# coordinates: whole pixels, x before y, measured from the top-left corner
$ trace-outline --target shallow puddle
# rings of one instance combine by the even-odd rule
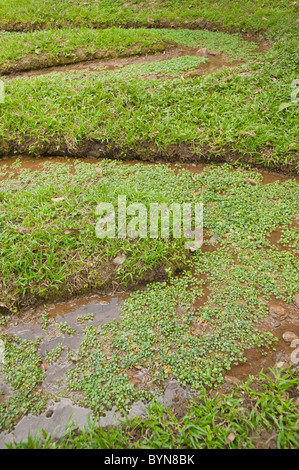
[[[11,433],[0,432],[0,448],[5,448],[6,444],[14,442],[27,441],[28,431],[33,435],[43,429],[55,438],[60,438],[65,432],[67,424],[74,423],[75,427],[82,428],[88,425],[88,421],[93,418],[91,410],[77,405],[73,402],[71,394],[67,393],[65,379],[67,370],[72,366],[84,334],[83,328],[87,325],[99,326],[119,318],[122,303],[129,295],[124,292],[102,297],[95,295],[47,305],[38,309],[25,312],[16,319],[11,320],[6,326],[0,329],[7,334],[17,336],[22,339],[40,340],[39,352],[41,357],[41,366],[45,372],[45,377],[41,385],[43,392],[58,399],[49,399],[46,410],[39,415],[28,414],[22,417]],[[266,371],[274,367],[286,367],[294,363],[298,358],[299,340],[290,342],[284,334],[291,332],[299,338],[299,308],[294,304],[287,304],[273,298],[269,303],[269,315],[257,324],[257,328],[264,331],[270,331],[279,339],[275,350],[268,351],[264,357],[261,352],[254,349],[245,352],[246,361],[232,367],[224,376],[224,383],[219,390],[225,390],[237,383],[245,381],[251,376],[257,376],[261,370]],[[163,393],[159,400],[163,405],[172,407],[179,410],[190,397],[196,397],[196,393],[191,393],[189,386],[183,387],[174,379],[169,378],[163,382]],[[128,373],[132,384],[138,388],[151,388],[150,377],[147,370],[143,368],[131,368]],[[107,426],[119,423],[125,417],[114,408],[104,414],[100,421],[101,426]],[[142,416],[146,414],[147,403],[139,401],[132,404],[128,411],[128,417]],[[59,359],[50,364],[45,361],[46,353],[55,350],[60,344],[64,348]],[[0,392],[6,401],[11,393],[9,386],[3,382],[3,377],[0,379]],[[65,322],[76,332],[72,335],[59,332],[58,325]],[[208,292],[207,288],[204,296],[199,298],[195,307],[199,307],[204,301]],[[43,315],[47,312],[47,326],[43,328]],[[72,361],[67,357],[71,351]],[[93,318],[89,317],[92,312]]]
[[[287,304],[284,302],[273,298],[269,303],[269,315],[257,323],[256,327],[261,331],[270,331],[278,340],[274,350],[266,351],[264,356],[261,351],[254,349],[246,351],[244,354],[246,361],[232,367],[226,375],[228,380],[245,381],[251,376],[258,376],[261,370],[266,371],[275,367],[281,368],[291,366],[298,363],[299,357],[299,339],[292,339],[292,336],[299,338],[299,308],[294,304]]]
[[[25,339],[34,341],[40,339],[39,351],[41,358],[41,365],[47,374],[42,384],[42,388],[45,393],[49,393],[58,392],[55,384],[57,380],[63,377],[67,369],[72,365],[72,361],[68,360],[68,352],[70,351],[76,354],[84,336],[84,327],[88,325],[96,326],[100,326],[119,317],[121,305],[129,294],[122,293],[101,297],[94,295],[80,298],[64,302],[55,303],[27,311],[10,321],[5,328],[0,328],[0,332],[4,330],[6,334],[16,336],[23,340]],[[49,364],[46,360],[46,352],[51,353],[56,347],[61,347],[62,351],[59,361]],[[68,329],[62,327],[66,324]],[[0,393],[2,392],[0,383]]]

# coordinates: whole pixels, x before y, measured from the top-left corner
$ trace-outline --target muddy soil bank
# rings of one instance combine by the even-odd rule
[[[137,161],[156,163],[215,163],[246,164],[254,168],[281,172],[290,176],[295,176],[299,174],[298,159],[298,153],[294,152],[287,163],[276,160],[275,162],[270,161],[271,154],[275,150],[269,147],[260,149],[260,151],[253,154],[242,153],[229,147],[218,149],[206,143],[181,143],[169,145],[162,148],[154,141],[139,142],[133,148],[113,142],[103,142],[93,139],[73,145],[67,142],[63,139],[50,139],[46,142],[40,142],[31,138],[24,138],[23,142],[17,142],[13,140],[7,140],[0,143],[0,159],[4,157],[12,157],[16,155],[26,156],[30,156],[29,148],[35,148],[33,156],[40,157],[47,157],[54,156],[58,157],[93,158],[105,158],[114,160],[129,161]],[[258,163],[257,158],[262,154],[269,159],[269,166],[264,163]]]
[[[109,59],[124,58],[135,56],[143,56],[157,54],[167,50],[174,45],[171,43],[161,41],[149,47],[146,47],[138,43],[128,48],[124,51],[118,51],[113,49],[104,51],[99,49],[94,52],[88,52],[81,48],[78,49],[67,55],[61,54],[55,57],[50,54],[41,53],[40,55],[30,54],[16,61],[7,62],[0,65],[0,75],[14,75],[27,71],[39,70],[40,74],[47,73],[46,69],[58,66],[63,66],[76,63],[89,62],[97,60],[99,65],[104,65]],[[66,71],[70,69],[70,67],[55,69],[50,71]]]
[[[88,27],[94,29],[107,29],[113,27],[118,27],[126,29],[134,28],[163,29],[181,29],[200,30],[219,31],[227,33],[241,33],[245,38],[250,37],[254,37],[258,39],[265,37],[266,33],[266,29],[263,28],[253,29],[248,28],[245,32],[243,27],[241,32],[237,26],[226,26],[222,21],[214,22],[210,21],[203,18],[179,20],[181,19],[171,20],[165,18],[157,20],[148,19],[144,21],[110,22],[101,23],[95,22],[79,23],[61,20],[62,21],[42,22],[23,22],[19,21],[17,22],[11,21],[3,23],[0,22],[0,30],[11,32],[23,32],[41,30],[47,30],[49,27],[58,29],[67,28],[73,28]]]
[[[9,156],[3,156],[0,160],[0,170],[5,167],[7,171],[11,172],[17,175],[20,169],[28,169],[34,171],[46,171],[43,166],[46,163],[61,163],[69,165],[71,172],[75,172],[75,163],[79,160],[80,162],[92,164],[96,167],[102,159],[92,156],[73,157],[55,156],[32,156],[19,154],[21,155]],[[262,175],[263,179],[261,184],[265,184],[272,183],[276,181],[282,182],[286,181],[290,178],[292,178],[299,182],[299,176],[286,173],[272,171],[268,169],[257,168],[258,173]],[[205,168],[209,166],[209,163],[199,162],[170,162],[170,167],[176,171],[178,167],[186,170],[191,173],[198,174],[202,172]],[[163,160],[154,162],[148,161],[133,160],[120,160],[124,164],[133,165],[141,164],[146,165],[150,165],[154,163],[158,165],[162,165],[164,164]],[[224,162],[220,162],[216,165],[221,166]],[[18,168],[14,167],[18,161]],[[273,241],[277,241],[277,237]]]

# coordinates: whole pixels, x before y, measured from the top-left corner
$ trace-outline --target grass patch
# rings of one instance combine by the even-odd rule
[[[51,60],[79,61],[78,48],[81,43],[84,59],[95,56],[98,46],[102,52],[110,50],[115,54],[123,54],[131,48],[131,54],[138,54],[142,50],[162,50],[170,43],[188,46],[213,48],[235,59],[247,60],[245,65],[203,77],[145,82],[140,67],[140,81],[133,66],[123,73],[58,74],[5,82],[5,103],[1,103],[0,136],[0,154],[24,153],[65,155],[94,153],[94,142],[102,149],[95,152],[96,156],[132,156],[140,158],[176,158],[239,161],[284,170],[298,171],[297,112],[297,105],[291,99],[293,80],[297,79],[295,6],[287,7],[281,2],[268,4],[248,1],[234,9],[224,1],[212,5],[205,1],[193,3],[186,8],[185,2],[156,2],[155,9],[139,8],[139,3],[110,2],[80,6],[80,15],[75,5],[67,7],[62,1],[53,11],[57,27],[64,10],[63,29],[1,35],[2,41],[7,41],[8,47],[3,48],[2,60],[14,60],[18,57],[34,59],[35,66],[40,67],[39,55],[54,55]],[[242,40],[238,34],[230,35],[217,31],[182,30],[130,29],[115,28],[98,31],[87,29],[92,23],[92,15],[104,15],[116,25],[119,12],[124,12],[146,18],[154,10],[161,20],[169,14],[193,18],[201,8],[201,17],[209,21],[220,20],[229,29],[233,14],[236,27],[240,32],[255,23],[255,29],[264,29],[273,46],[266,56],[257,55],[257,45]],[[176,60],[167,64],[160,61],[160,71],[169,77],[180,61]],[[14,3],[14,12],[22,14],[29,20],[34,3],[30,3],[18,10],[19,3]],[[68,28],[68,21],[76,10],[77,28]],[[9,22],[9,7],[3,5],[2,10]],[[147,65],[148,72],[155,74],[157,65]],[[180,152],[181,143],[187,146],[186,154]],[[36,7],[36,26],[41,19]]]
[[[74,3],[70,4],[67,0],[62,0],[58,3],[53,0],[47,2],[47,9],[37,0],[31,0],[25,4],[23,0],[18,0],[8,3],[4,0],[0,2],[0,22],[3,29],[14,30],[37,29],[50,26],[59,28],[65,26],[109,27],[114,25],[127,26],[141,26],[184,27],[189,26],[200,29],[206,28],[238,31],[243,30],[263,31],[270,27],[278,31],[281,27],[285,27],[285,22],[295,22],[294,14],[297,10],[297,5],[290,5],[287,0],[281,1],[247,0],[241,3],[235,2],[232,9],[231,3],[226,0],[221,0],[213,4],[208,0],[193,1],[161,0],[156,0],[154,4],[149,0],[142,1],[106,0],[99,2],[85,2],[84,5]]]
[[[211,50],[217,50],[235,58],[247,58],[253,56],[258,49],[257,44],[244,41],[239,34],[231,35],[219,32],[181,30],[177,31],[148,29],[125,29],[113,27],[105,30],[96,30],[88,28],[71,28],[46,30],[20,33],[13,33],[1,32],[0,37],[0,47],[2,43],[0,54],[0,70],[3,74],[37,67],[79,62],[85,60],[160,52],[172,46],[205,47]]]
[[[140,151],[149,158],[167,158],[167,147],[188,143],[192,149],[186,158],[205,158],[217,159],[229,151],[235,152],[237,161],[247,160],[254,164],[275,168],[296,168],[297,130],[297,105],[280,110],[282,103],[291,102],[292,81],[296,76],[295,67],[283,68],[280,61],[282,56],[276,49],[265,63],[255,63],[236,69],[230,69],[208,76],[183,80],[179,78],[165,81],[153,80],[149,83],[135,78],[123,79],[121,73],[103,74],[53,74],[27,79],[20,79],[5,83],[6,91],[5,103],[1,105],[2,113],[0,124],[0,149],[2,154],[30,152],[36,154],[86,154],[94,147],[85,144],[96,142],[102,146],[102,155],[114,154],[108,147],[120,149],[116,154],[141,156]],[[170,74],[173,67],[169,64]],[[269,76],[270,63],[272,67]]]
[[[158,39],[153,35],[144,30],[113,28],[102,30],[94,30],[87,28],[80,28],[76,29],[50,30],[22,33],[13,33],[1,32],[0,37],[0,42],[3,46],[0,55],[0,72],[4,74],[57,65],[62,65],[90,60],[162,52],[169,47],[170,43]]]
[[[208,59],[204,57],[186,56],[166,60],[159,62],[152,62],[144,64],[134,64],[126,66],[123,70],[117,71],[113,73],[109,73],[109,79],[112,79],[120,77],[126,80],[130,80],[136,77],[141,77],[151,75],[167,75],[171,77],[176,77],[187,71],[198,67],[202,64],[208,61]]]

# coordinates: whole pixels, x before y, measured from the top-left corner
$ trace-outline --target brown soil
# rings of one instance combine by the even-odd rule
[[[46,163],[63,163],[69,165],[72,173],[75,173],[75,163],[78,159],[75,157],[66,159],[65,157],[59,156],[38,157],[21,155],[17,155],[13,157],[6,156],[0,159],[0,169],[4,167],[11,173],[17,175],[20,169],[28,169],[34,171],[43,171],[43,165]],[[279,172],[274,172],[267,169],[262,169],[258,171],[263,177],[261,184],[268,184],[276,181],[281,182],[287,181],[290,177],[290,175]],[[176,172],[180,169],[184,169],[193,174],[200,174],[208,165],[208,163],[180,163],[176,162],[169,165]],[[279,245],[280,231],[279,229],[270,234],[269,242]],[[97,165],[100,159],[93,157],[80,157],[81,162]],[[128,160],[122,162],[123,164],[134,165],[139,164],[140,160]],[[210,251],[215,248],[214,246],[209,244],[207,246],[203,246],[203,251]],[[150,165],[153,163],[145,160],[142,165]],[[20,162],[20,167],[16,168],[14,166],[15,162]],[[293,178],[299,182],[299,177],[295,175]],[[158,164],[162,164],[164,162],[155,162]],[[220,166],[222,163],[218,163]],[[0,178],[0,180],[5,178]]]

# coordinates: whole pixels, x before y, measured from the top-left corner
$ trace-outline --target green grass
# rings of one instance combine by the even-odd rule
[[[235,152],[238,159],[273,168],[296,167],[297,135],[297,105],[279,111],[282,103],[291,103],[292,80],[296,78],[296,67],[292,65],[292,51],[284,51],[290,55],[289,68],[285,67],[286,56],[277,47],[266,62],[253,63],[238,69],[228,69],[209,76],[187,79],[141,81],[135,78],[125,80],[118,73],[106,74],[55,74],[5,82],[6,91],[5,102],[1,105],[0,134],[0,150],[2,154],[28,152],[36,154],[62,152],[76,153],[76,148],[95,140],[107,147],[112,144],[120,149],[125,157],[127,153],[138,155],[140,145],[152,143],[167,159],[167,147],[185,142],[192,147],[197,158],[201,158],[201,154],[214,159],[230,151]],[[149,147],[148,158],[151,151]]]
[[[234,10],[226,2],[222,1],[212,5],[208,2],[194,3],[187,10],[184,2],[157,2],[155,13],[163,19],[172,14],[192,18],[201,10],[201,17],[214,21],[218,20],[229,29],[233,15],[237,31],[250,28],[254,22],[257,30],[263,22],[267,38],[271,38],[272,48],[266,55],[257,55],[257,45],[240,40],[240,36],[216,31],[195,31],[181,30],[125,30],[118,28],[103,30],[89,30],[83,17],[90,22],[93,14],[100,21],[101,13],[114,24],[118,24],[116,10],[121,14],[129,11],[133,15],[148,15],[147,7],[140,9],[139,2],[126,6],[122,2],[91,4],[80,8],[80,15],[75,17],[80,28],[69,28],[68,21],[77,8],[74,4],[66,9],[63,1],[54,9],[55,28],[62,19],[61,12],[65,12],[61,25],[64,29],[18,33],[5,33],[0,37],[8,44],[3,49],[2,58],[8,65],[18,57],[29,58],[34,62],[34,67],[40,67],[39,57],[52,55],[52,60],[65,61],[68,54],[70,62],[81,60],[77,53],[79,44],[83,44],[84,58],[93,57],[99,49],[106,54],[110,49],[117,55],[134,48],[130,53],[137,54],[145,48],[163,49],[170,43],[211,48],[218,50],[234,59],[244,59],[247,64],[207,76],[182,79],[150,81],[138,80],[136,65],[118,73],[58,74],[11,81],[5,80],[5,103],[1,103],[0,134],[0,154],[25,153],[82,153],[85,144],[96,141],[103,145],[105,156],[112,153],[111,147],[117,148],[117,155],[153,158],[167,157],[172,147],[185,143],[189,149],[188,158],[194,153],[197,159],[231,159],[278,169],[298,171],[297,112],[298,106],[291,102],[292,82],[297,78],[296,41],[297,25],[294,14],[295,8],[283,3],[237,2]],[[19,11],[17,1],[14,5],[14,15],[20,13],[29,20],[34,3],[23,4]],[[183,58],[169,63],[160,62],[161,71],[169,77]],[[156,73],[157,64],[142,65],[151,74],[151,68]],[[2,6],[9,21],[9,6]],[[35,8],[35,19],[39,18],[39,8]]]
[[[120,78],[123,79],[128,80],[145,76],[164,74],[170,77],[175,77],[180,76],[186,72],[198,68],[201,64],[206,63],[208,59],[204,57],[188,56],[179,57],[159,62],[152,62],[141,64],[133,64],[129,65],[124,68],[109,74],[109,80]]]
[[[285,19],[295,23],[294,12],[298,10],[296,5],[292,5],[286,0],[282,1],[258,0],[235,1],[233,6],[226,0],[221,0],[212,3],[208,0],[179,1],[175,0],[164,1],[160,0],[154,2],[137,0],[127,2],[123,0],[106,0],[99,2],[85,2],[88,4],[71,3],[67,0],[56,1],[52,0],[47,0],[47,8],[37,0],[16,0],[8,2],[1,0],[0,7],[0,22],[3,28],[38,28],[45,26],[59,27],[68,25],[83,26],[93,26],[106,27],[116,25],[128,26],[133,24],[141,26],[152,26],[159,24],[166,26],[171,25],[183,27],[194,24],[201,29],[206,26],[227,29],[231,28],[239,30],[264,30],[270,27],[278,31],[285,23]]]
[[[43,66],[47,66],[78,62],[98,58],[115,57],[123,55],[136,55],[149,52],[153,53],[165,50],[169,44],[162,40],[157,39],[155,36],[146,30],[136,30],[132,29],[126,30],[119,28],[112,28],[105,30],[94,30],[87,28],[79,28],[77,29],[70,29],[37,31],[25,33],[13,33],[1,32],[0,37],[1,52],[0,54],[1,72],[13,71],[31,69]]]

